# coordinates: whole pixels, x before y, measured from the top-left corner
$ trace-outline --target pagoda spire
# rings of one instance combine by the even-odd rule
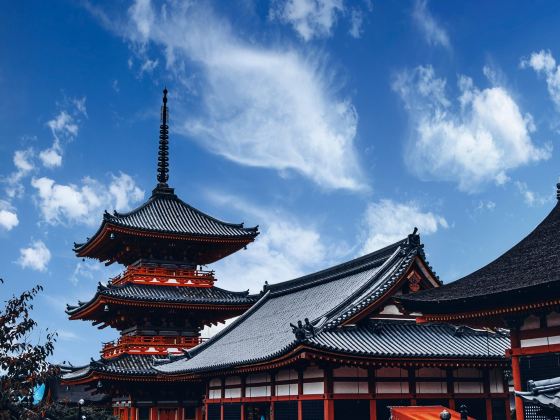
[[[169,178],[168,171],[169,173],[169,131],[168,120],[167,97],[168,90],[164,87],[163,94],[163,104],[161,108],[161,119],[159,141],[158,159],[157,168],[157,189],[164,189],[168,188],[167,182]]]

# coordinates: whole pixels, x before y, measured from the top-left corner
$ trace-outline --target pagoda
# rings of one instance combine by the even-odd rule
[[[89,320],[100,329],[112,326],[120,332],[119,340],[103,344],[100,359],[64,375],[63,381],[67,386],[85,384],[111,396],[115,415],[122,419],[193,419],[202,416],[198,409],[201,390],[196,389],[197,384],[170,387],[157,373],[153,366],[158,360],[184,354],[202,342],[201,331],[206,326],[215,325],[245,312],[258,298],[247,292],[234,292],[216,287],[214,271],[202,270],[202,266],[215,262],[247,246],[258,234],[258,227],[247,228],[240,224],[225,223],[198,210],[181,200],[168,184],[169,172],[169,137],[167,92],[164,88],[157,165],[157,184],[148,200],[137,208],[127,213],[104,213],[101,225],[95,234],[84,243],[74,245],[77,257],[97,259],[107,265],[117,263],[125,267],[124,272],[104,285],[100,283],[92,299],[66,308],[70,319]]]

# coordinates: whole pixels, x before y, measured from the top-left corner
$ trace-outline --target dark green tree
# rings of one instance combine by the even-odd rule
[[[37,325],[36,321],[32,319],[31,314],[33,307],[32,302],[36,295],[44,289],[38,285],[33,288],[7,300],[4,307],[0,313],[0,420],[13,419],[29,419],[41,417],[46,408],[43,404],[33,405],[33,390],[35,386],[45,383],[50,379],[58,375],[60,369],[46,361],[53,353],[57,334],[47,330],[43,340],[38,340],[33,332]],[[0,278],[0,288],[5,282]]]

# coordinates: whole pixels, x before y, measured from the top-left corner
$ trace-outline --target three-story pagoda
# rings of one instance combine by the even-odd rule
[[[90,301],[67,307],[68,318],[91,321],[100,329],[110,326],[120,331],[120,339],[103,345],[100,359],[64,375],[63,380],[68,385],[86,384],[112,396],[116,415],[132,406],[139,407],[138,417],[165,418],[167,406],[175,410],[179,407],[184,411],[184,418],[195,418],[194,407],[200,405],[195,401],[201,393],[191,387],[167,387],[162,385],[153,366],[157,359],[181,354],[202,342],[201,331],[205,326],[214,325],[241,314],[255,302],[257,297],[244,292],[233,292],[213,286],[216,280],[213,271],[202,271],[201,266],[215,262],[243,248],[254,240],[258,233],[258,227],[246,228],[241,224],[225,223],[198,210],[179,199],[168,183],[169,174],[168,152],[169,144],[167,94],[166,88],[163,92],[157,168],[157,184],[147,202],[127,213],[105,213],[101,225],[95,234],[84,243],[75,245],[74,250],[78,257],[96,259],[108,265],[116,262],[126,267],[122,274],[110,280],[106,287],[100,283],[94,296]]]

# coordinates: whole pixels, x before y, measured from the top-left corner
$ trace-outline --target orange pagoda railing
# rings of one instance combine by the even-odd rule
[[[124,353],[133,354],[142,354],[165,355],[172,353],[178,354],[182,352],[182,349],[189,349],[196,346],[207,339],[199,337],[178,337],[156,336],[121,336],[118,340],[104,343],[101,353],[104,358],[109,358],[117,356]]]
[[[125,272],[111,279],[112,284],[118,285],[120,284],[131,283],[153,285],[176,286],[205,287],[212,287],[214,283],[215,279],[213,271],[206,271],[191,269],[172,269],[160,267],[153,267],[140,266],[136,267],[128,267]]]

